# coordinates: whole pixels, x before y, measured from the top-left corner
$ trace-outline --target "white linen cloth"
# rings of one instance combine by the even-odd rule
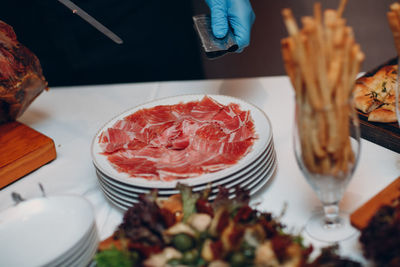
[[[277,154],[278,168],[275,175],[252,199],[252,203],[262,210],[271,212],[278,216],[286,202],[288,206],[282,221],[295,232],[300,231],[315,209],[321,208],[321,204],[301,173],[296,163],[293,148],[292,135],[294,112],[294,94],[290,82],[286,76],[238,79],[144,83],[52,88],[38,97],[18,121],[23,123],[48,136],[54,140],[57,152],[57,159],[31,173],[0,191],[0,211],[14,204],[10,196],[13,191],[20,193],[25,199],[41,196],[38,182],[43,185],[47,195],[68,194],[76,194],[84,196],[92,203],[96,216],[96,221],[101,240],[112,234],[116,226],[121,222],[123,213],[107,201],[100,189],[91,159],[90,148],[92,140],[98,130],[113,117],[133,107],[155,99],[182,94],[222,94],[237,97],[249,102],[264,110],[272,124],[275,149]],[[358,167],[341,203],[341,209],[352,212],[400,175],[400,154],[394,152],[363,139]],[[363,258],[357,235],[352,238],[341,243],[341,253],[368,264]],[[312,243],[317,247],[324,244]]]

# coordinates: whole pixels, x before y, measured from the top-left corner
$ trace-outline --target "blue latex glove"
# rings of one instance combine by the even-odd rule
[[[234,35],[239,48],[236,52],[241,52],[244,48],[248,46],[250,42],[250,36],[251,28],[253,24],[255,19],[255,15],[249,0],[206,0],[211,12],[211,21],[213,34],[218,38],[222,38],[228,33],[229,24],[233,30]]]

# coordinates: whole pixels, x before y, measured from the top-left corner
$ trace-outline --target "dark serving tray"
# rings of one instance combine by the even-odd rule
[[[361,133],[361,137],[365,139],[389,149],[398,153],[400,153],[400,129],[397,122],[395,123],[386,123],[372,122],[368,121],[368,114],[358,111],[359,116]],[[382,67],[388,65],[397,65],[397,57],[389,60],[370,71],[369,71],[361,77],[368,77],[373,75]]]

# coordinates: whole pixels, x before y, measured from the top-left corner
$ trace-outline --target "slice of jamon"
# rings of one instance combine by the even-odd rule
[[[207,166],[224,164],[225,167],[235,163],[244,155],[248,152],[254,141],[254,140],[250,138],[242,141],[232,142],[219,142],[215,140],[197,139],[191,144],[191,148],[198,153],[197,157],[197,161],[201,163],[202,166],[208,168]],[[193,155],[190,157],[195,158],[195,156]]]
[[[141,177],[149,179],[159,179],[159,175],[156,167],[153,161],[148,160],[143,158],[130,157],[118,152],[108,157],[109,161],[115,166],[118,171],[122,172],[127,173],[133,177]]]
[[[181,131],[179,135],[170,140],[170,144],[169,148],[172,149],[180,149],[178,150],[184,149],[189,146],[193,139],[193,138],[197,138],[198,133],[197,133],[202,124],[190,118],[186,118],[179,124],[180,126]]]
[[[169,180],[178,179],[196,176],[203,173],[203,171],[200,166],[197,166],[188,160],[187,152],[183,150],[171,150],[164,148],[157,148],[147,147],[142,149],[133,151],[120,151],[109,157],[110,162],[118,166],[118,169],[131,175],[139,177],[152,178],[156,177],[161,180]]]
[[[130,132],[119,129],[113,128],[109,128],[103,132],[102,133],[99,138],[99,142],[100,146],[104,152],[109,153],[119,150],[125,147],[127,148],[127,145],[135,140],[135,136],[134,132]]]
[[[191,114],[191,112],[196,105],[197,107],[198,102],[194,101],[190,101],[192,102],[184,103],[179,103],[175,105],[171,106],[171,114],[178,120],[182,119],[186,117],[192,117]]]
[[[133,114],[126,117],[125,120],[138,123],[140,125],[144,126],[148,124],[158,124],[166,122],[175,120],[176,119],[173,115],[171,111],[171,106],[164,105],[160,105],[152,108],[148,108],[144,109],[138,111]]]
[[[241,141],[231,142],[226,142],[223,148],[223,153],[225,156],[227,160],[231,159],[233,154],[237,157],[235,158],[241,157],[241,155],[246,155],[249,149],[252,145],[254,141],[254,139],[253,138],[249,138]],[[233,163],[233,161],[230,162]]]
[[[163,149],[156,148],[152,147],[146,147],[136,150],[121,150],[114,153],[108,157],[109,161],[115,165],[120,171],[125,172],[133,176],[141,176],[146,178],[151,177],[151,178],[158,177],[158,170],[156,164],[164,154]]]
[[[224,107],[223,105],[217,102],[211,98],[207,96],[206,96],[195,106],[194,106],[190,113],[195,119],[203,121],[210,120]]]
[[[116,122],[112,127],[113,128],[122,130],[135,133],[140,132],[146,124],[145,121],[143,121],[144,123],[142,124],[139,122],[129,120],[126,118]]]
[[[174,123],[173,121],[161,122],[152,124],[148,123],[143,125],[140,123],[144,121],[135,122],[124,119],[116,122],[111,128],[121,130],[131,133],[134,137],[142,142],[149,144],[163,132],[167,129],[171,127]]]
[[[196,159],[190,155],[188,150],[168,150],[163,156],[157,164],[158,170],[159,168],[159,173],[161,180],[170,181],[175,179],[179,179],[192,177],[197,176],[202,174],[203,172],[202,168],[196,163]]]
[[[219,125],[215,123],[203,123],[196,132],[196,138],[200,138],[206,140],[218,140],[216,141],[222,142],[228,138],[228,136],[223,130],[220,125]]]
[[[239,116],[241,121],[242,121],[244,125],[254,133],[254,123],[251,117],[250,111],[244,111],[239,114]]]
[[[256,138],[254,124],[248,111],[242,111],[238,104],[230,104],[225,106],[206,96],[202,100],[168,106],[157,106],[153,108],[140,110],[116,122],[113,126],[102,133],[99,141],[103,151],[109,153],[108,159],[118,171],[127,173],[131,176],[166,181],[196,177],[205,173],[218,171],[235,164],[249,152]]]
[[[164,105],[160,105],[150,109],[146,109],[144,113],[144,117],[147,122],[151,124],[157,124],[164,123],[169,121],[173,121],[176,119],[171,112],[171,106]]]
[[[146,129],[143,133],[139,133],[131,131],[128,131],[116,128],[109,128],[100,135],[99,140],[99,144],[102,149],[105,153],[111,153],[117,151],[121,149],[126,149],[135,150],[140,149],[148,145],[148,140],[152,139],[152,135],[157,135],[157,131],[150,129]]]
[[[190,119],[184,119],[183,121],[179,121],[173,124],[169,127],[160,132],[159,136],[151,141],[150,144],[153,146],[163,146],[171,149],[180,150],[185,149],[189,144],[191,139],[194,135],[199,126],[198,127],[198,122],[194,121]]]
[[[229,136],[228,141],[229,143],[233,142],[237,142],[256,138],[255,134],[254,133],[254,128],[252,123],[249,127],[246,123],[246,125],[242,125],[240,128],[235,131],[230,133]]]
[[[143,109],[138,111],[133,114],[128,116],[122,120],[118,121],[113,127],[122,128],[128,131],[134,131],[138,139],[149,144],[155,138],[166,129],[172,126],[176,120],[176,119],[172,114],[170,106],[161,105],[155,107],[151,109]]]
[[[182,130],[179,124],[174,123],[174,124],[167,128],[163,131],[158,134],[158,136],[150,141],[150,145],[156,147],[160,147],[162,146],[167,147],[171,146],[171,140],[173,140],[177,138],[182,134]]]
[[[224,142],[212,141],[208,141],[205,139],[195,139],[188,149],[189,157],[190,161],[191,161],[202,169],[204,173],[217,171],[225,168],[231,165],[225,160],[225,156],[223,156],[223,148],[226,144]],[[234,160],[235,156],[231,159]]]
[[[222,109],[221,109],[219,113],[214,116],[213,119],[215,122],[220,124],[226,133],[228,133],[236,130],[241,127],[244,123],[241,118],[240,114],[235,113],[234,109],[233,109],[229,106],[227,106]]]
[[[148,144],[151,144],[154,139],[158,138],[159,135],[174,125],[174,121],[168,121],[168,122],[156,124],[152,124],[152,125],[149,124],[141,130],[137,136],[137,138]]]
[[[140,131],[140,129],[147,128],[153,125],[158,125],[163,124],[170,121],[174,121],[175,118],[171,115],[170,107],[166,106],[157,106],[152,109],[142,109],[128,116],[121,120],[116,123],[115,127],[122,128],[129,130]]]

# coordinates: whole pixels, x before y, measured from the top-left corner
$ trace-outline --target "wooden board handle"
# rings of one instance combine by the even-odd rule
[[[394,199],[400,197],[400,176],[398,178],[386,187],[376,195],[355,211],[351,214],[350,218],[351,224],[355,227],[360,230],[364,229],[368,224],[370,220],[373,216],[378,210],[381,206],[391,204]]]
[[[56,150],[55,145],[52,139],[26,125],[15,121],[0,124],[0,189],[14,182],[56,158]]]

